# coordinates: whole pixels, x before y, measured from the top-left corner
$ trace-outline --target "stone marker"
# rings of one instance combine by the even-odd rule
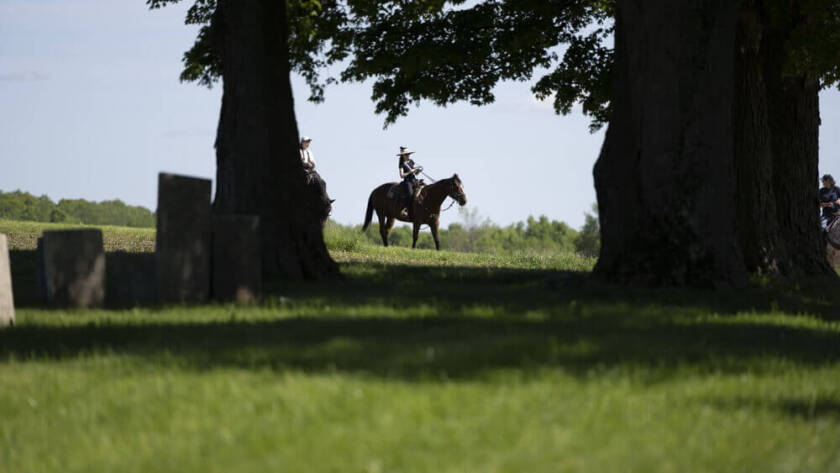
[[[11,276],[10,263],[7,238],[5,234],[0,234],[0,327],[10,325],[14,325],[15,319],[14,305]]]
[[[210,200],[211,184],[210,180],[160,173],[159,178],[157,217],[156,252],[156,268],[157,294],[160,301],[164,303],[186,303],[203,302],[208,299],[210,286],[211,224],[211,213]]]
[[[47,300],[47,295],[44,271],[43,244],[43,236],[37,239],[36,262],[36,290],[38,301],[45,304]]]
[[[43,281],[47,303],[52,306],[61,307],[102,307],[105,295],[105,258],[102,233],[97,229],[82,229],[78,230],[44,231],[41,246],[42,253],[40,258],[43,265]]]
[[[216,215],[213,219],[213,269],[212,288],[214,300],[223,301],[235,301],[241,303],[252,303],[258,299],[261,289],[261,265],[259,216],[241,215]]]
[[[120,251],[107,254],[106,261],[106,305],[110,307],[131,307],[144,304],[153,304],[156,300],[156,288],[155,255],[151,253],[132,253]]]

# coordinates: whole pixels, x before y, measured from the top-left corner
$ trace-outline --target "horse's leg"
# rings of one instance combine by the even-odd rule
[[[431,225],[430,226],[433,237],[437,251],[440,251],[440,244],[438,235],[439,223],[439,218],[435,218]]]
[[[385,238],[386,242],[393,227],[395,223],[395,218],[393,217],[388,217],[385,226]],[[385,246],[389,246],[387,244],[387,242]]]
[[[379,222],[379,232],[383,242],[383,244],[386,248],[388,245],[388,230],[386,227],[386,219],[383,214],[376,210],[377,217]]]
[[[416,244],[418,239],[421,223],[416,220],[413,223],[413,238],[412,249],[416,248]]]

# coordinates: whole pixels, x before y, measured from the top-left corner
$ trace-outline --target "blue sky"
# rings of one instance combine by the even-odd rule
[[[140,0],[0,0],[0,191],[19,189],[53,198],[117,199],[155,209],[157,173],[163,171],[215,178],[214,139],[222,90],[178,83],[182,54],[192,44],[196,30],[182,24],[187,3],[150,12]],[[307,103],[308,89],[300,78],[292,78],[300,132],[313,138],[312,149],[335,203],[333,217],[341,223],[361,223],[368,194],[377,184],[397,179],[396,155],[399,145],[416,149],[415,159],[436,179],[457,172],[463,179],[471,207],[500,225],[543,214],[578,228],[595,198],[591,174],[604,134],[588,134],[588,119],[578,113],[565,117],[555,116],[549,104],[537,101],[529,92],[530,83],[505,83],[496,88],[497,102],[484,108],[463,104],[442,108],[425,103],[384,131],[382,117],[374,114],[369,83],[329,87],[324,105]],[[840,173],[840,92],[833,90],[821,93],[821,172]],[[443,216],[443,225],[460,219],[454,208]]]

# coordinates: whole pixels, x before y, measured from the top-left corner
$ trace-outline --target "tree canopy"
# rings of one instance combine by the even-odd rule
[[[592,120],[591,131],[601,128],[608,121],[612,88],[614,0],[418,0],[288,0],[290,69],[302,76],[311,88],[310,101],[323,101],[326,85],[340,81],[373,81],[372,94],[377,113],[384,114],[386,125],[407,114],[411,106],[425,100],[444,106],[461,100],[480,106],[494,102],[493,88],[501,81],[537,79],[532,90],[539,99],[552,98],[556,113],[568,115],[577,103]],[[809,20],[797,21],[790,13],[790,1],[774,0],[767,2],[768,23],[797,22],[788,44],[791,53],[787,70],[792,74],[806,74],[820,80],[823,88],[840,83],[840,2],[829,0],[802,0],[797,12]],[[181,79],[211,86],[221,75],[219,44],[213,21],[216,0],[194,0],[185,22],[202,26],[193,46],[184,56]],[[146,0],[151,9],[182,0]],[[325,73],[337,65],[342,69],[339,73]]]
[[[427,99],[440,106],[462,101],[482,105],[494,102],[493,88],[500,80],[530,80],[537,70],[548,70],[532,89],[539,98],[553,97],[557,113],[567,113],[579,102],[585,113],[593,117],[593,128],[597,129],[606,122],[608,115],[612,50],[608,46],[611,34],[611,2],[602,0],[493,0],[481,2],[452,1],[288,0],[290,61],[292,70],[304,77],[311,89],[310,100],[323,101],[326,84],[374,79],[372,98],[376,103],[376,112],[385,114],[386,125],[408,113],[410,105]],[[202,25],[193,47],[185,53],[181,79],[210,86],[220,78],[221,70],[218,38],[213,20],[216,0],[196,0],[187,13],[186,23]],[[158,8],[181,0],[146,0],[151,8]],[[326,69],[337,64],[345,66],[338,75],[323,74]],[[568,45],[561,59],[557,48],[562,45]]]

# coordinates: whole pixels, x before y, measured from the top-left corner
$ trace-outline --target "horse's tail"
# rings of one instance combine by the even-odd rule
[[[364,225],[363,223],[362,231],[366,231],[371,223],[373,211],[374,210],[373,205],[374,195],[377,190],[373,190],[369,198],[365,216]]]

